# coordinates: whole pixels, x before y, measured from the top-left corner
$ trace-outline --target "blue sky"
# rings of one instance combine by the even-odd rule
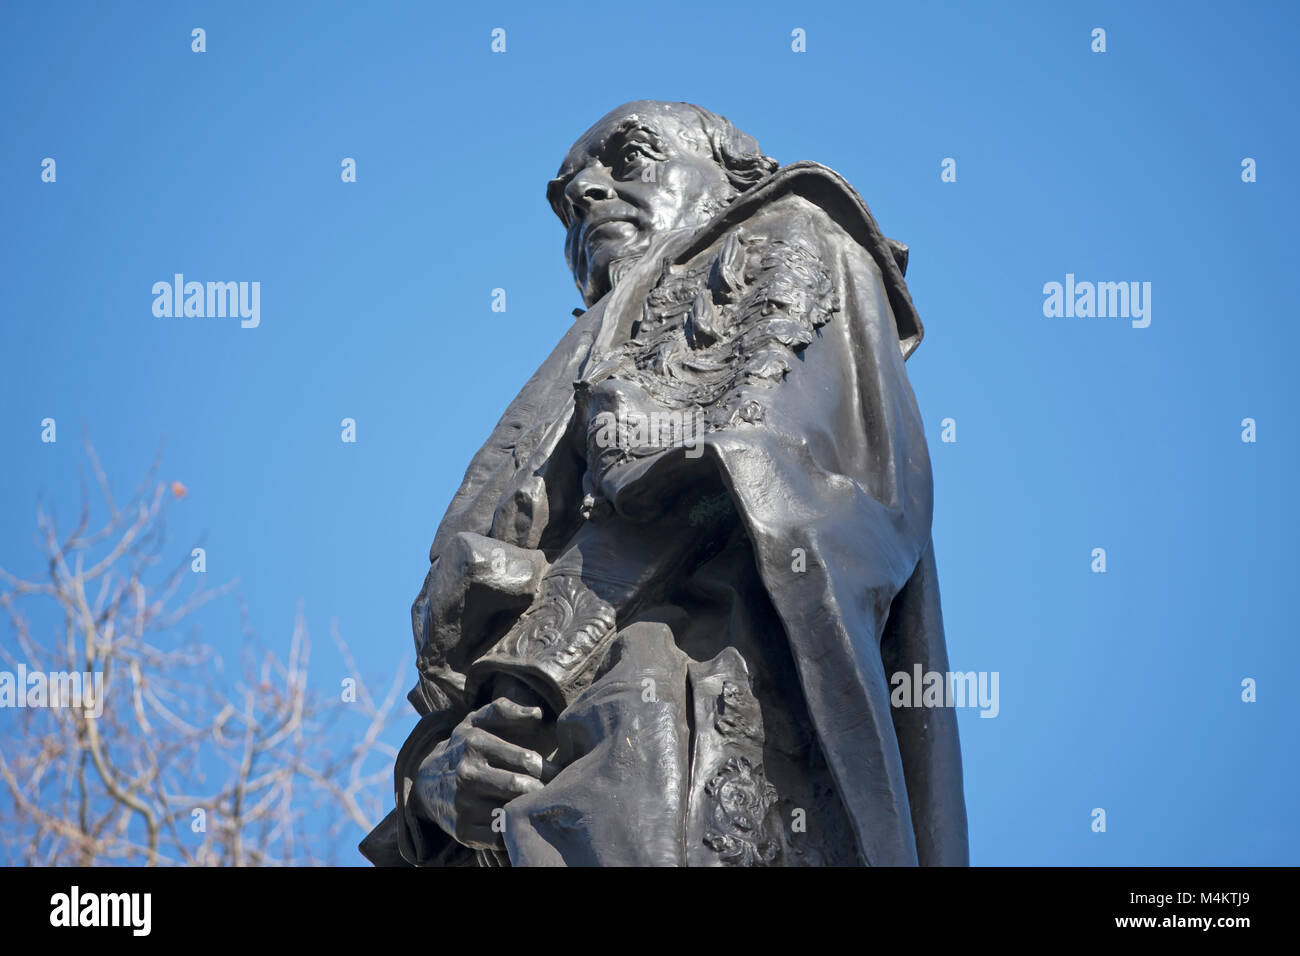
[[[323,647],[334,620],[371,676],[411,667],[408,607],[424,576],[432,533],[471,456],[580,305],[543,190],[571,141],[611,107],[633,98],[686,99],[726,115],[783,163],[811,158],[837,169],[860,191],[887,233],[912,246],[908,282],[928,333],[908,367],[926,421],[936,485],[935,536],[952,666],[1000,673],[999,717],[960,713],[973,863],[983,864],[1294,864],[1300,861],[1295,712],[1297,554],[1294,269],[1297,8],[1290,4],[630,4],[598,9],[517,5],[141,3],[120,7],[19,1],[0,11],[0,448],[0,567],[39,572],[33,517],[38,495],[72,516],[82,421],[121,489],[132,486],[165,436],[165,477],[191,489],[169,512],[169,539],[179,555],[205,533],[210,578],[239,577],[252,623],[267,641],[285,643],[300,600],[318,645],[314,679],[337,688],[341,664]],[[155,318],[151,286],[179,271],[196,280],[259,280],[262,321]],[[1151,323],[1043,316],[1043,285],[1069,275],[1082,280],[1151,282]],[[205,638],[233,649],[239,616],[231,602],[204,614]],[[40,443],[44,417],[58,420],[59,442]],[[357,183],[340,182],[342,158],[357,159]],[[1258,680],[1258,702],[1240,701],[1244,677]],[[206,29],[207,53],[191,52],[191,28]],[[342,418],[357,421],[357,443],[340,442]],[[1258,182],[1241,182],[1242,158],[1256,159]],[[1095,547],[1107,549],[1107,573],[1089,570]],[[41,182],[42,158],[57,160],[57,182]],[[957,442],[940,442],[942,419],[956,419]],[[494,27],[506,29],[506,53],[489,51]],[[791,52],[792,29],[807,31],[807,53]],[[941,182],[941,160],[956,159],[957,182]],[[491,311],[492,289],[507,289],[507,312]],[[1241,442],[1244,417],[1257,420],[1258,441]],[[1090,51],[1093,28],[1106,29],[1106,53]],[[1106,808],[1107,832],[1090,830],[1094,807]]]

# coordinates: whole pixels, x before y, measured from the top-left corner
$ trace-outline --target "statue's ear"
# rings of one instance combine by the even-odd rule
[[[909,254],[909,247],[905,244],[895,239],[887,238],[886,241],[889,247],[895,262],[901,272],[905,277],[907,269]]]

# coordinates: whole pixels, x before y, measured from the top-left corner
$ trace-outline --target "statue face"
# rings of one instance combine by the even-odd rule
[[[611,273],[620,260],[643,255],[656,235],[675,228],[703,224],[737,194],[713,155],[698,114],[684,105],[639,100],[612,111],[575,142],[548,188],[548,198],[566,225],[566,259],[588,307],[612,288]]]

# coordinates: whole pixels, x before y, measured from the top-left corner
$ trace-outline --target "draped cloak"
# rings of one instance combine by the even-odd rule
[[[906,248],[885,238],[864,202],[840,175],[816,163],[800,162],[782,168],[747,191],[705,225],[665,235],[602,299],[581,315],[507,409],[485,445],[475,456],[436,533],[429,557],[435,568],[460,533],[470,532],[552,555],[561,545],[581,500],[581,465],[560,459],[575,418],[575,384],[615,350],[644,315],[648,294],[670,274],[705,273],[732,236],[793,244],[808,252],[833,287],[833,312],[786,351],[783,375],[743,391],[761,410],[723,423],[700,438],[703,457],[716,468],[748,535],[760,577],[785,633],[817,739],[852,830],[859,859],[869,865],[964,865],[969,860],[956,715],[951,708],[890,707],[891,674],[948,670],[931,531],[932,481],[922,421],[903,363],[922,338],[922,327],[905,284]],[[420,681],[409,697],[422,717],[397,758],[396,809],[360,845],[374,863],[435,865],[465,862],[467,851],[413,811],[412,788],[418,764],[476,703],[462,695],[469,660],[454,647],[439,646],[424,592],[412,608]],[[616,512],[635,517],[683,457],[680,447],[636,460],[609,473],[600,489]],[[792,555],[800,555],[799,573],[792,573]],[[807,292],[796,288],[786,304]]]

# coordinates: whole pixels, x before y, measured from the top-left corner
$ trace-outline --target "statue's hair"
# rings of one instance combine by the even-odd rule
[[[697,113],[708,140],[714,159],[724,171],[732,186],[739,192],[743,192],[776,170],[779,164],[775,159],[764,154],[755,138],[737,128],[725,117],[693,104],[681,103]]]

